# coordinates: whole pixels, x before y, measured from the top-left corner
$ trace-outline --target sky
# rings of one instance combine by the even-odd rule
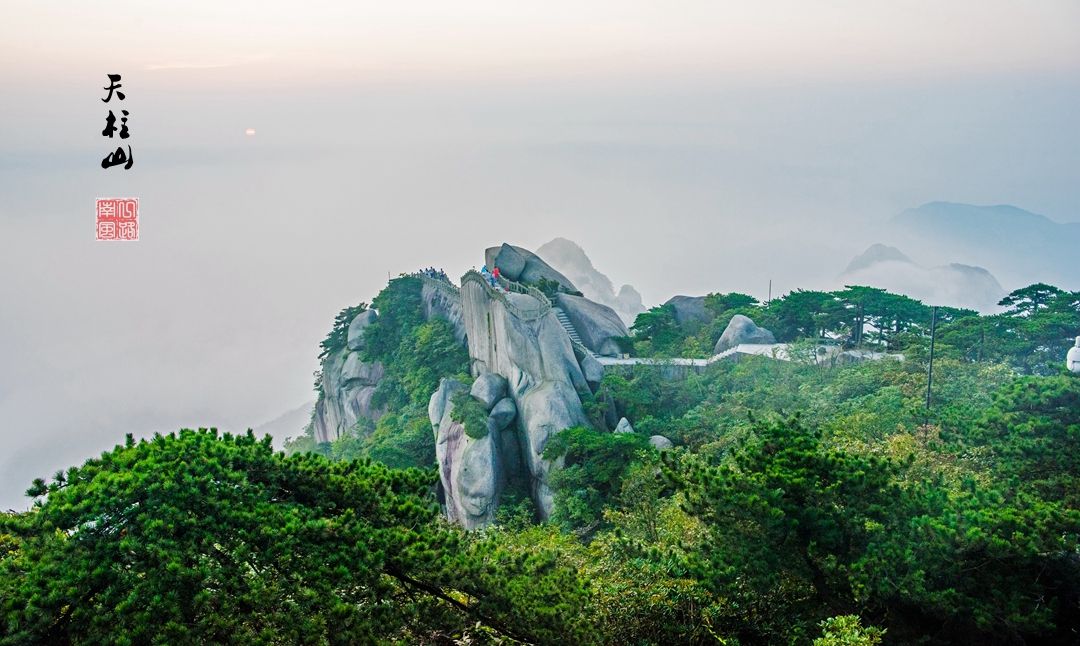
[[[338,309],[372,298],[391,275],[435,264],[455,275],[482,261],[483,248],[506,241],[534,248],[559,235],[577,241],[613,281],[637,286],[651,306],[674,294],[737,290],[754,294],[828,285],[893,214],[932,200],[1017,205],[1061,222],[1080,221],[1080,5],[1073,0],[753,2],[368,2],[194,1],[175,3],[7,0],[0,28],[0,508],[26,508],[29,482],[109,449],[125,437],[200,425],[236,430],[260,424],[309,401],[317,348]],[[133,169],[102,169],[106,73],[122,73],[135,163]],[[100,196],[138,196],[141,204],[141,240],[131,245],[93,242],[93,202]]]

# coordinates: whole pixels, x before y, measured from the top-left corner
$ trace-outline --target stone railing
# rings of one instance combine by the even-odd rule
[[[541,318],[551,310],[552,304],[548,297],[539,290],[533,287],[525,285],[500,277],[497,282],[503,289],[494,288],[485,277],[475,270],[470,270],[461,279],[462,286],[467,282],[475,282],[483,286],[489,296],[501,302],[514,315],[525,320],[535,320]],[[531,308],[522,306],[513,302],[507,296],[507,292],[511,292],[528,295],[535,301],[536,306]]]
[[[460,299],[460,288],[447,280],[437,279],[422,273],[417,272],[409,275],[420,279],[424,283],[430,285],[439,290],[446,292],[454,298]]]

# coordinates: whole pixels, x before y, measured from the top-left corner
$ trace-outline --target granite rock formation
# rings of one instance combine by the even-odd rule
[[[477,279],[462,281],[461,298],[473,375],[496,373],[506,379],[507,394],[517,409],[516,437],[524,466],[528,471],[532,496],[541,517],[547,518],[552,508],[552,495],[547,483],[548,474],[553,466],[542,455],[548,439],[556,433],[571,426],[588,424],[579,394],[589,392],[589,385],[581,368],[569,338],[552,309],[537,309],[538,301],[531,295],[496,292],[474,274]],[[520,316],[514,312],[518,309],[534,313],[529,316]]]
[[[471,529],[490,523],[506,482],[527,483],[541,519],[549,517],[554,499],[548,485],[548,474],[561,465],[544,459],[543,453],[549,438],[566,428],[589,424],[581,399],[599,387],[605,368],[593,355],[573,343],[557,312],[561,310],[591,353],[617,355],[620,349],[614,339],[628,334],[625,324],[611,307],[560,291],[553,302],[537,290],[494,288],[475,271],[465,275],[460,288],[432,277],[420,277],[424,319],[439,317],[451,322],[456,338],[468,348],[471,373],[475,378],[467,393],[487,412],[484,429],[467,428],[453,416],[453,396],[466,390],[466,385],[445,377],[428,401],[428,416],[435,439],[442,499],[449,519]],[[379,319],[377,313],[369,310],[357,316],[349,325],[346,347],[327,356],[322,363],[321,395],[315,406],[314,427],[316,441],[331,441],[354,426],[361,417],[375,421],[386,411],[372,407],[372,398],[384,372],[382,364],[363,362],[364,331]],[[528,284],[544,280],[559,282],[562,290],[576,291],[575,285],[531,251],[505,244],[486,250],[487,261],[509,279]],[[609,401],[604,424],[611,429],[618,420]]]
[[[501,467],[501,454],[496,433],[486,432],[479,437],[466,433],[465,425],[453,418],[453,395],[465,391],[465,386],[456,380],[443,378],[429,403],[429,418],[435,435],[436,459],[440,476],[440,490],[448,519],[468,529],[475,529],[491,522],[497,509],[500,490],[504,486],[505,476]]]
[[[510,280],[530,284],[536,284],[542,279],[559,283],[568,292],[578,292],[577,287],[565,276],[556,270],[534,253],[523,248],[504,243],[499,247],[488,248],[485,252],[485,262],[489,269],[499,268],[501,275]]]
[[[616,339],[620,337],[627,337],[629,333],[625,325],[613,309],[605,305],[595,302],[583,297],[560,293],[556,295],[555,304],[566,314],[580,337],[583,344],[595,353],[602,356],[618,356],[621,351]]]
[[[698,322],[703,323],[708,322],[711,318],[705,307],[705,297],[698,297],[692,296],[678,295],[671,298],[662,305],[667,306],[672,306],[676,323],[680,325],[692,322]]]
[[[715,346],[714,353],[718,354],[741,344],[773,344],[777,341],[771,331],[757,326],[751,318],[738,314],[733,316]]]
[[[385,410],[372,406],[372,399],[379,381],[383,375],[384,369],[380,363],[367,363],[362,360],[358,351],[347,348],[327,356],[322,363],[321,388],[320,396],[316,403],[313,418],[314,438],[319,442],[330,442],[354,426],[359,419],[377,420]]]

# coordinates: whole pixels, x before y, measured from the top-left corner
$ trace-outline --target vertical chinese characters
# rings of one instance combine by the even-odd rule
[[[121,116],[119,120],[121,125],[119,130],[116,126],[117,119],[114,111],[110,109],[106,118],[106,127],[101,131],[102,136],[112,138],[118,133],[119,139],[128,139],[130,135],[127,123],[130,112],[120,108]],[[108,154],[101,162],[101,167],[105,169],[122,164],[125,169],[131,169],[134,161],[130,143],[128,144],[126,153],[122,145],[118,146],[115,151]],[[120,74],[108,74],[109,86],[102,88],[109,93],[101,102],[108,103],[115,97],[118,102],[125,100],[126,94],[119,90],[122,86]]]

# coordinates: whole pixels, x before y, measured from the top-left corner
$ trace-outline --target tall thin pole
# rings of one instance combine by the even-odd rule
[[[930,411],[932,400],[932,391],[933,369],[934,356],[936,333],[936,317],[938,308],[935,305],[932,309],[931,336],[928,371],[928,377],[926,397],[926,418],[925,423],[929,424]]]
[[[768,298],[766,302],[766,306],[767,305],[771,303],[771,296],[772,282],[770,278],[768,288]]]

